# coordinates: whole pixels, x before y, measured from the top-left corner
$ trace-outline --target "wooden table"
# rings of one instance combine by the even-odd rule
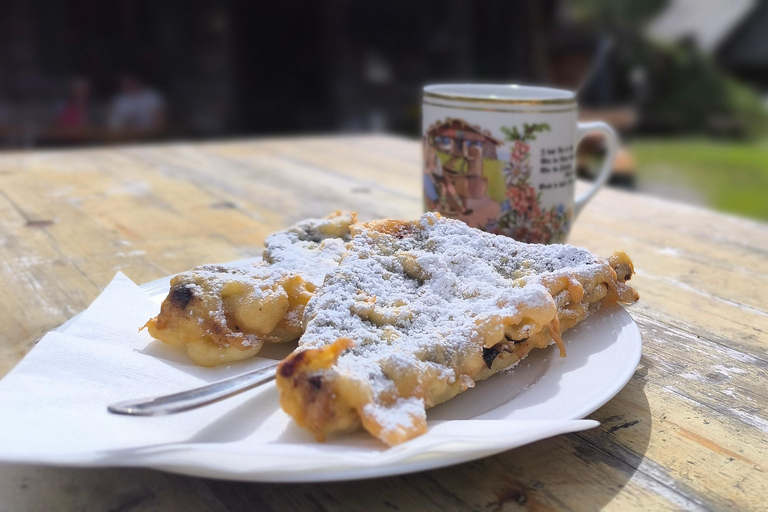
[[[603,424],[597,429],[550,439],[479,461],[413,475],[357,482],[304,485],[249,484],[201,479],[136,469],[71,469],[0,465],[0,510],[216,510],[547,510],[666,510],[767,510],[768,496],[768,226],[649,197],[606,189],[584,210],[569,240],[604,256],[621,247],[631,255],[639,273],[633,281],[642,300],[630,309],[644,336],[644,356],[630,383],[610,402],[590,416]],[[420,148],[416,142],[390,137],[330,137],[111,148],[83,151],[32,152],[0,155],[0,375],[7,373],[48,329],[52,329],[89,305],[119,269],[139,284],[207,262],[220,262],[258,255],[265,236],[298,220],[338,209],[359,210],[362,218],[389,217],[412,218],[420,214]]]

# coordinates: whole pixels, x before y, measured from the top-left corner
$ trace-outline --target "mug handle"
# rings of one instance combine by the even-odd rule
[[[617,150],[619,141],[618,136],[611,126],[601,121],[577,123],[577,146],[586,135],[593,132],[598,132],[604,135],[607,143],[607,150],[605,158],[597,178],[589,190],[576,199],[574,205],[574,217],[578,215],[587,203],[608,180],[613,169],[613,165]]]

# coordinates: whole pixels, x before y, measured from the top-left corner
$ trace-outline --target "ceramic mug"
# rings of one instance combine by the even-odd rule
[[[610,126],[602,122],[578,123],[575,92],[543,87],[479,84],[446,84],[425,86],[423,101],[424,202],[426,211],[436,211],[445,216],[459,219],[474,227],[530,243],[562,243],[569,233],[573,220],[609,177],[618,143],[617,136]],[[575,199],[576,146],[585,135],[592,132],[602,133],[606,138],[607,155],[596,180],[586,193]]]

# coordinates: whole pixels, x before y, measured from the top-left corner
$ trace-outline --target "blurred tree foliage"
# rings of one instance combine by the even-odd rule
[[[710,57],[699,50],[692,40],[676,44],[662,45],[648,40],[643,34],[643,27],[667,4],[666,0],[574,0],[569,3],[573,20],[590,30],[605,34],[613,40],[614,46],[612,62],[616,90],[635,101],[640,111],[642,128],[648,131],[683,131],[691,133],[702,132],[717,135],[756,137],[768,132],[768,112],[758,94],[749,86],[732,77]]]

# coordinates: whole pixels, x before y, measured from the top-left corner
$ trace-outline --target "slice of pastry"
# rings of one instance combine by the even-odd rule
[[[607,302],[633,303],[639,296],[625,283],[634,271],[630,259],[621,251],[608,260],[598,259],[586,250],[567,245],[537,245],[520,243],[506,237],[489,234],[432,213],[412,222],[385,220],[352,226],[352,240],[339,267],[329,274],[324,284],[309,303],[304,316],[306,328],[298,349],[279,365],[276,377],[283,409],[320,441],[330,433],[362,427],[391,446],[426,432],[426,409],[445,401],[495,373],[515,365],[533,349],[557,343],[562,357],[566,353],[559,333],[575,325]]]
[[[183,347],[194,362],[201,365],[210,366],[251,357],[257,354],[264,342],[282,342],[296,340],[303,331],[303,318],[305,306],[328,272],[336,268],[350,238],[350,225],[357,221],[355,215],[337,213],[327,218],[306,220],[287,230],[269,236],[265,242],[264,261],[245,266],[205,265],[177,275],[172,280],[169,294],[162,304],[160,314],[145,325],[153,337],[175,346]]]

